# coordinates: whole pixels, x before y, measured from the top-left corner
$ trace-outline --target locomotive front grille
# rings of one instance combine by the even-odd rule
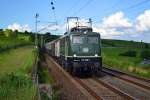
[[[69,58],[71,57],[68,57],[67,60],[73,62],[99,62],[101,59],[101,57],[84,57],[86,58],[73,57]]]

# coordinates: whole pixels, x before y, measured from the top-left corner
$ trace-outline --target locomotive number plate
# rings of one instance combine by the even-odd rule
[[[83,52],[87,53],[88,51],[89,53],[89,49],[87,48],[83,48]]]

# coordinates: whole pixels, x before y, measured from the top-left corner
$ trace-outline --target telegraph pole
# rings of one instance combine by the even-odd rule
[[[89,24],[92,29],[92,20],[93,19],[89,18]]]
[[[38,33],[37,26],[39,14],[37,13],[36,12],[35,21],[35,31],[36,29],[35,38],[35,43],[36,49],[38,46],[38,39],[37,35]]]
[[[39,57],[39,51],[38,48],[39,50],[38,45],[38,36],[37,38],[38,31],[37,26],[39,15],[40,14],[36,13],[35,18],[35,46],[37,50],[37,57]],[[39,87],[39,82],[38,84],[39,80],[38,81],[39,78],[37,72],[38,68],[37,70],[37,65],[35,69],[36,75],[36,82],[38,94],[38,100],[41,100],[40,92]]]

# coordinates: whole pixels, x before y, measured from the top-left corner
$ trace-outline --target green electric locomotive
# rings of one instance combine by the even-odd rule
[[[73,28],[72,28],[69,33],[64,33],[66,34],[58,39],[46,44],[46,47],[50,55],[57,58],[60,63],[63,67],[65,69],[69,71],[69,72],[78,73],[88,72],[89,73],[97,72],[101,71],[102,67],[101,47],[101,40],[100,33],[93,32],[91,27],[82,27],[78,26]]]

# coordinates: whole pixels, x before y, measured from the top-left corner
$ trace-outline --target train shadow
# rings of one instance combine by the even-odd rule
[[[101,72],[98,73],[94,74],[96,73],[92,74],[94,73],[90,74],[92,73],[79,73],[75,75],[72,74],[73,77],[81,78],[82,79],[91,78],[95,77],[96,78],[101,78],[106,76],[107,75]]]

